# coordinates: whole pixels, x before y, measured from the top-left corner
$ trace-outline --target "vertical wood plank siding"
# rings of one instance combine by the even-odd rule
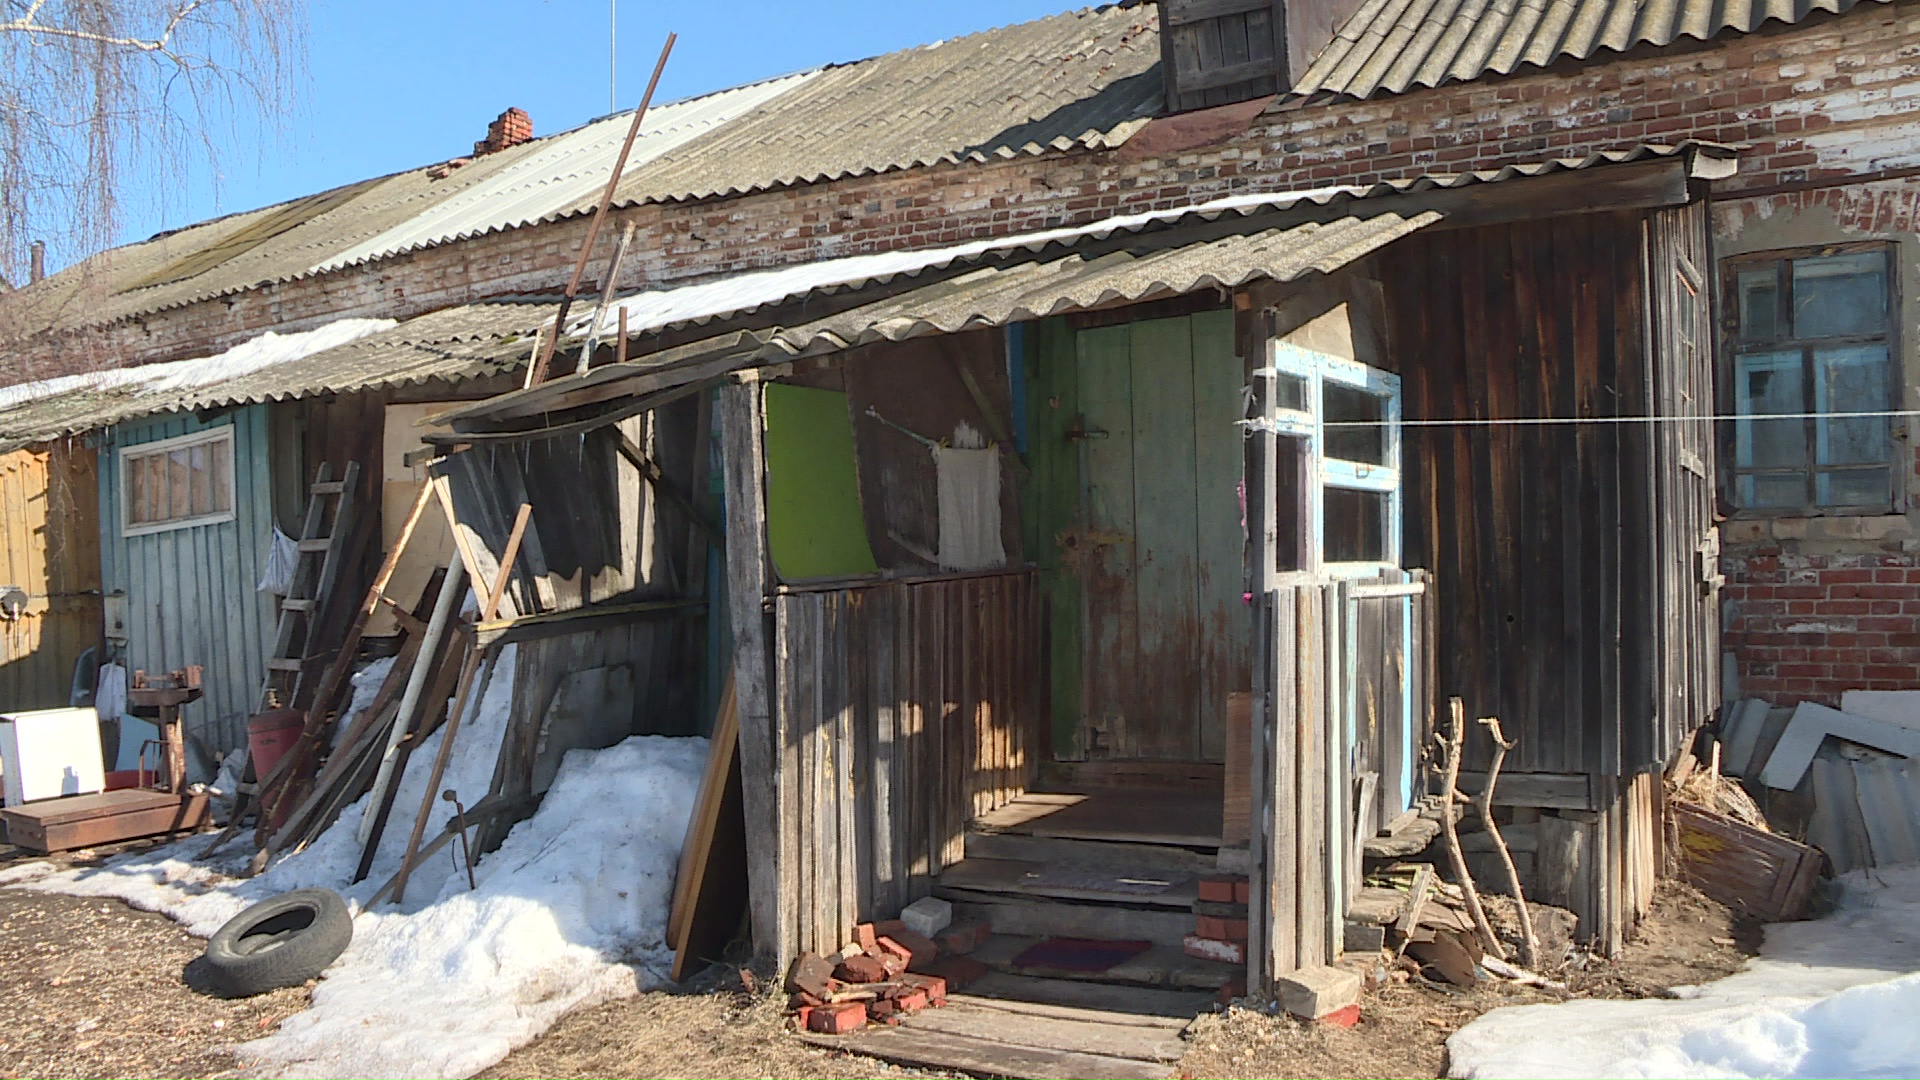
[[[100,455],[100,516],[105,590],[126,592],[129,669],[162,673],[194,663],[205,667],[203,701],[184,709],[188,733],[203,751],[226,752],[245,745],[245,722],[256,706],[272,622],[272,598],[256,591],[273,525],[266,405],[242,407],[210,421],[178,414],[122,424],[112,429]],[[122,535],[120,449],[217,428],[233,427],[234,520],[126,537]]]
[[[1498,715],[1518,746],[1508,760],[1510,770],[1620,775],[1622,726],[1647,726],[1654,715],[1648,433],[1643,424],[1414,427],[1407,430],[1407,560],[1432,569],[1447,600],[1438,609],[1439,695],[1461,695],[1471,716]],[[1383,266],[1408,420],[1555,417],[1605,418],[1645,415],[1643,304],[1640,216],[1609,213],[1410,237]],[[1467,769],[1484,768],[1489,752],[1484,731],[1470,731]]]
[[[98,500],[97,454],[80,440],[69,439],[0,455],[0,587],[18,587],[29,596],[20,618],[0,621],[0,713],[66,706],[75,666],[82,653],[102,643],[99,534],[94,515]]]
[[[856,922],[893,915],[899,907],[930,892],[934,875],[961,858],[967,822],[1023,794],[1043,755],[1042,603],[1036,574],[1024,572],[777,594],[775,601],[776,702],[781,803],[794,809],[780,852],[797,880],[797,902],[781,905],[793,951],[832,952],[846,943]]]

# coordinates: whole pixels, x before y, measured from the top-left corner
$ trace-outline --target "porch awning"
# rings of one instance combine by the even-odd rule
[[[440,414],[433,422],[452,421],[461,432],[428,437],[446,443],[508,441],[576,433],[655,407],[741,369],[839,351],[859,345],[995,327],[1077,311],[1175,296],[1212,288],[1231,289],[1257,281],[1291,282],[1310,274],[1336,271],[1400,238],[1443,219],[1437,210],[1406,214],[1383,212],[1274,227],[1202,240],[1155,244],[1143,237],[1055,257],[989,265],[797,326],[735,332],[682,346],[637,362],[611,366]]]

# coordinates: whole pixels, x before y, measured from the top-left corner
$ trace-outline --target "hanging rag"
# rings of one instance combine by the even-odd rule
[[[1007,560],[1001,540],[1000,467],[998,451],[992,448],[935,447],[932,452],[936,464],[939,511],[938,555],[942,570],[971,571],[1003,567]]]
[[[257,592],[285,597],[290,591],[298,559],[298,545],[275,526],[272,531],[262,576],[257,588]]]

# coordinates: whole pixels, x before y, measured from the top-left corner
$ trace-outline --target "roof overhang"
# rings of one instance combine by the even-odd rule
[[[715,333],[627,363],[605,365],[439,414],[429,421],[456,429],[428,437],[445,445],[520,441],[586,431],[662,405],[746,369],[886,341],[996,327],[1071,312],[1268,281],[1281,283],[1340,269],[1419,229],[1478,226],[1532,218],[1684,204],[1697,195],[1695,181],[1730,175],[1738,152],[1732,147],[1698,143],[1630,149],[1475,173],[1420,177],[1366,186],[1244,196],[957,247],[834,260],[627,297],[630,335],[712,326]],[[605,332],[610,315],[574,325],[576,339]]]

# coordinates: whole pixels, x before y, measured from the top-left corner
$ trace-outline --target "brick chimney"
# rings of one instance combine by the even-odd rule
[[[474,145],[474,156],[477,157],[496,152],[533,140],[533,127],[529,114],[520,108],[514,107],[508,109],[489,125],[486,138]]]
[[[1361,0],[1159,0],[1162,50],[1168,112],[1175,113],[1245,101],[1287,91],[1361,5]]]

